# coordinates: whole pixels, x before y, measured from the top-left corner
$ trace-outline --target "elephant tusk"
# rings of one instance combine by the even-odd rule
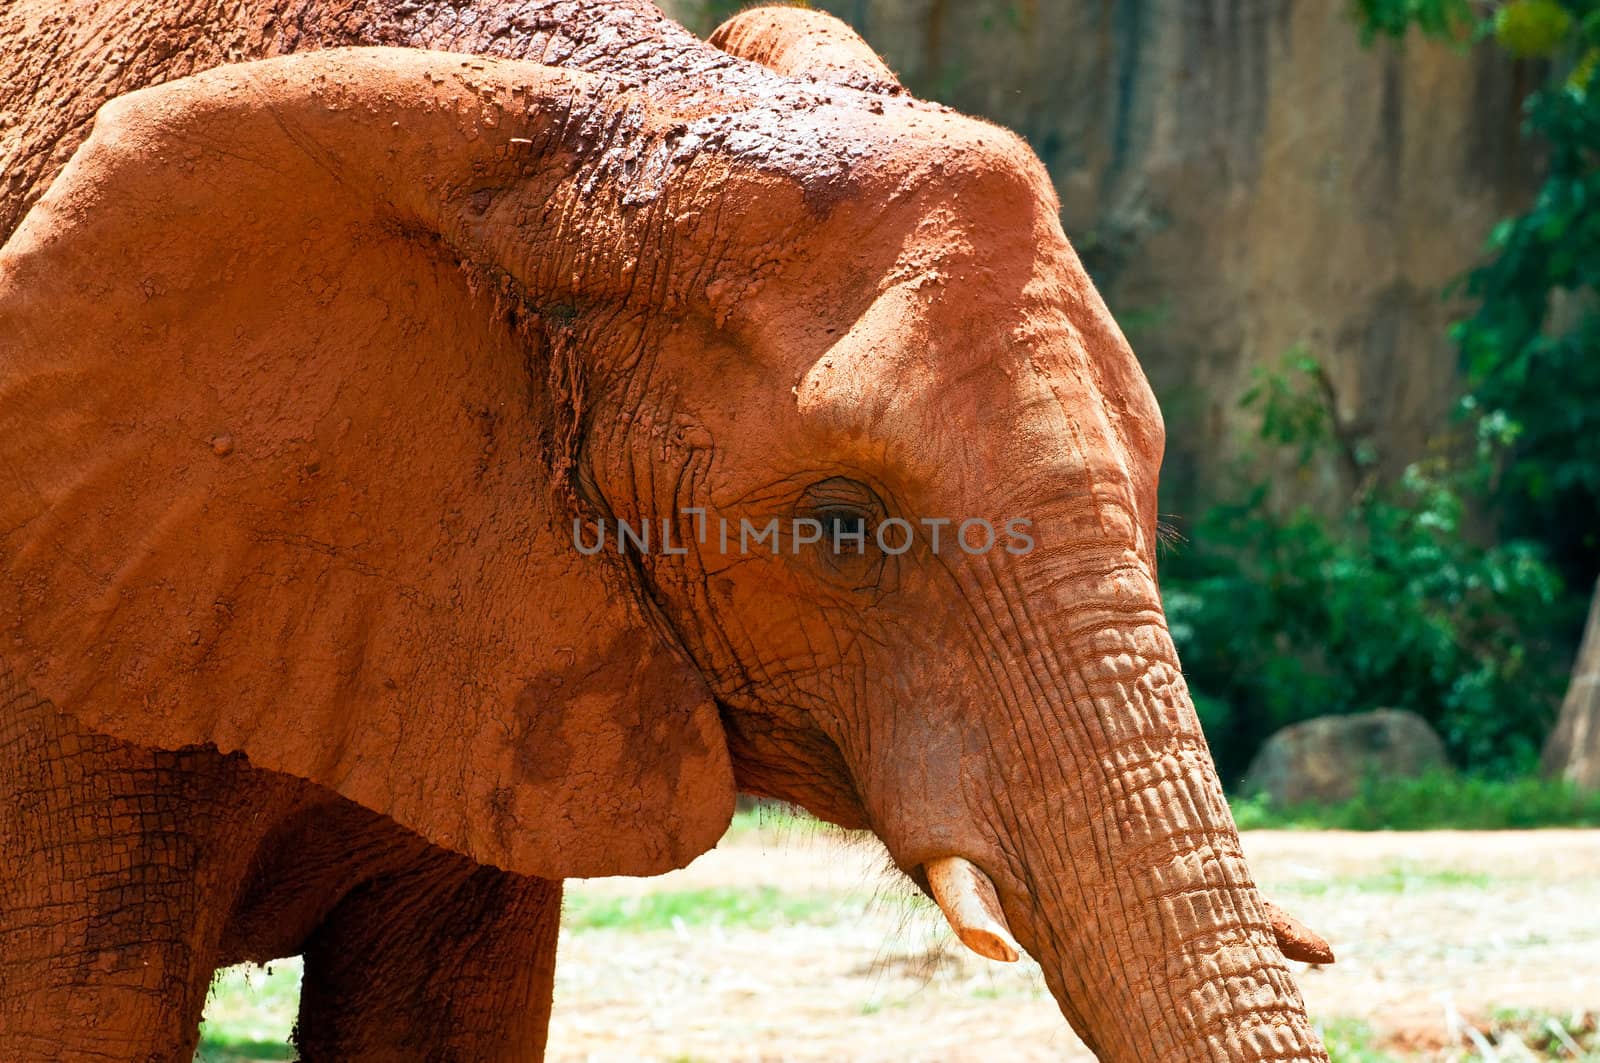
[[[1279,948],[1286,958],[1313,964],[1330,964],[1336,961],[1330,943],[1271,901],[1261,898]]]
[[[1001,962],[1014,962],[1019,958],[1020,950],[1005,921],[994,885],[982,871],[964,858],[952,856],[932,861],[924,865],[930,890],[957,936],[971,950],[984,957]]]

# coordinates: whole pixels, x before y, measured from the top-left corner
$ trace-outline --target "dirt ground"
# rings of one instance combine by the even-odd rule
[[[880,846],[803,827],[738,831],[687,869],[655,880],[592,880],[569,887],[573,911],[621,912],[619,926],[580,926],[564,931],[550,1059],[566,1061],[677,1060],[1030,1060],[1091,1058],[1064,1024],[1032,964],[998,965],[970,956],[955,943],[933,911],[892,881]],[[1514,1007],[1559,1013],[1600,1008],[1600,830],[1478,833],[1250,833],[1244,841],[1262,888],[1334,942],[1339,963],[1314,970],[1295,964],[1309,1007],[1318,1021],[1369,1023],[1378,1044],[1431,1058],[1459,1058],[1460,1022]],[[653,926],[627,920],[628,906],[666,897],[715,898],[721,892],[807,899],[795,917],[752,921],[748,912],[692,909]]]

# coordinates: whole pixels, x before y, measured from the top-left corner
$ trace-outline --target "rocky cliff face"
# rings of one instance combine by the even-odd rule
[[[1447,427],[1456,360],[1444,332],[1454,310],[1440,294],[1475,259],[1491,226],[1528,194],[1532,161],[1518,134],[1520,102],[1533,77],[1486,48],[1465,55],[1421,40],[1363,48],[1345,3],[1328,0],[822,0],[818,4],[854,24],[914,92],[993,119],[1024,134],[1051,169],[1061,195],[1065,228],[1089,263],[1153,380],[1169,422],[1168,507],[1186,511],[1250,426],[1235,407],[1254,366],[1273,365],[1296,344],[1323,361],[1350,444],[1367,444],[1392,468],[1420,455],[1428,439]],[[1340,468],[1309,471],[1308,493],[1334,497]],[[697,28],[716,15],[700,0],[678,0],[674,12]]]

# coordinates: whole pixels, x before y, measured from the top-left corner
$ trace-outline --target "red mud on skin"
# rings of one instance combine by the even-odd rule
[[[1336,961],[1330,944],[1294,917],[1270,901],[1264,903],[1273,931],[1286,958],[1297,961],[1315,964],[1330,964]]]
[[[1164,429],[1146,379],[1063,233],[1048,176],[1020,138],[905,95],[868,47],[840,24],[806,12],[745,15],[717,39],[746,60],[698,41],[643,2],[205,3],[160,10],[22,0],[0,12],[0,111],[15,115],[0,161],[0,667],[0,783],[21,815],[0,829],[8,882],[0,929],[20,935],[0,1023],[31,1046],[92,1028],[132,1056],[185,1054],[216,963],[306,952],[301,1038],[308,1058],[539,1055],[548,1009],[560,878],[665,872],[715,844],[741,787],[876,830],[904,869],[958,854],[992,876],[1019,941],[1041,959],[1062,1012],[1106,1058],[1324,1059],[1280,951],[1320,955],[1314,934],[1269,914],[1251,884],[1154,592],[1154,508]],[[573,519],[677,520],[687,504],[733,519],[827,511],[811,492],[842,480],[863,522],[894,514],[1039,519],[1044,541],[1027,557],[847,557],[835,554],[580,556],[570,536]],[[343,844],[349,875],[326,866]]]

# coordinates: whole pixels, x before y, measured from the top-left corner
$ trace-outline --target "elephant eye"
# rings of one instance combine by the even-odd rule
[[[834,507],[817,511],[816,519],[821,523],[823,530],[823,541],[836,554],[862,554],[866,552],[870,529],[867,514],[853,509]]]
[[[843,477],[833,477],[814,484],[807,488],[800,502],[799,513],[819,522],[823,530],[823,543],[831,548],[836,544],[841,544],[840,552],[862,552],[854,547],[862,538],[870,542],[884,511],[883,505],[874,491],[865,484]]]
[[[883,590],[893,558],[886,557],[877,540],[878,529],[885,516],[885,507],[875,492],[865,484],[844,477],[835,477],[814,484],[806,490],[798,508],[801,515],[816,521],[821,527],[820,541],[816,542],[811,555],[821,570],[829,579],[842,582],[856,590]]]

